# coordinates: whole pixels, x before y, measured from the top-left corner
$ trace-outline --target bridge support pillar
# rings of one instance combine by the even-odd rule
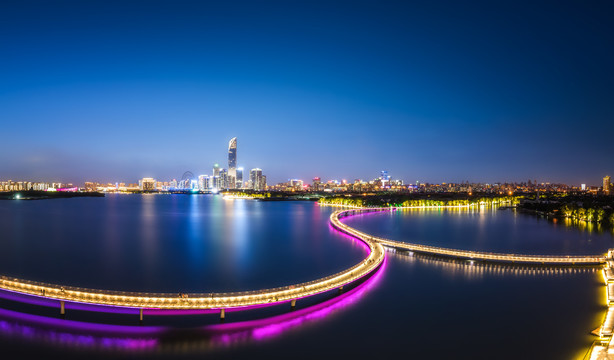
[[[64,301],[60,301],[60,315],[64,316],[65,314],[65,303]]]
[[[139,321],[142,325],[143,319],[143,310],[141,307],[139,310]]]
[[[344,287],[343,286],[343,285],[339,287],[338,292],[341,293],[342,293]]]
[[[220,312],[220,320],[223,321],[224,321],[225,317],[225,309],[222,308]]]
[[[291,300],[291,308],[294,309],[295,309],[296,305],[296,299],[292,299],[294,300]]]

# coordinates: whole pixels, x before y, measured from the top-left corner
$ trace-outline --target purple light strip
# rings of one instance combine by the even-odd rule
[[[253,320],[226,324],[210,325],[205,327],[206,330],[219,331],[224,333],[212,339],[213,341],[219,343],[227,345],[235,342],[235,340],[243,340],[247,338],[251,338],[258,341],[277,336],[291,328],[301,325],[309,321],[313,321],[327,317],[334,312],[351,305],[358,301],[365,296],[367,292],[380,283],[385,271],[387,260],[385,259],[377,272],[367,280],[353,289],[334,298],[311,306],[307,308],[298,310],[264,319]]]
[[[0,334],[11,337],[22,337],[33,340],[43,340],[54,344],[69,345],[75,345],[79,347],[109,349],[128,351],[152,351],[160,347],[159,338],[163,333],[171,329],[167,327],[107,325],[94,323],[89,323],[45,317],[0,309]],[[264,319],[217,325],[209,325],[199,329],[211,333],[218,333],[208,340],[211,345],[229,346],[235,344],[239,341],[251,340],[260,341],[279,335],[288,330],[310,321],[314,321],[328,316],[334,312],[351,305],[362,298],[367,292],[381,282],[387,262],[385,259],[382,264],[370,278],[356,287],[332,299],[298,310]]]
[[[34,324],[40,327],[46,327],[56,329],[61,329],[65,331],[84,332],[100,334],[129,335],[133,335],[150,336],[158,334],[164,331],[167,327],[157,326],[134,326],[114,325],[84,322],[62,319],[17,312],[0,308],[0,318],[13,320],[30,324]]]
[[[108,312],[122,314],[139,314],[139,308],[99,304],[93,304],[64,300],[66,309],[97,312]],[[15,291],[4,289],[0,289],[0,297],[8,300],[36,305],[51,307],[59,307],[59,300],[49,298],[36,295],[25,294]],[[168,315],[194,315],[218,313],[221,309],[182,309],[172,310],[166,309],[144,308],[143,313],[147,315],[157,315],[161,316]],[[371,249],[363,240],[336,228],[329,222],[329,227],[345,238],[351,240],[355,244],[360,244],[369,257]],[[279,305],[292,301],[290,300],[277,301],[278,302],[237,307],[225,308],[225,312],[231,312],[249,310]],[[322,292],[297,298],[296,300],[316,295],[327,291]],[[353,281],[361,280],[359,278]]]

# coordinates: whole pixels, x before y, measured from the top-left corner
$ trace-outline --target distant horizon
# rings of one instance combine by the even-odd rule
[[[602,179],[610,174],[605,174],[593,183],[588,182],[578,183],[570,183],[562,181],[542,179],[538,178],[532,179],[517,180],[479,181],[481,180],[473,181],[468,180],[454,181],[441,180],[443,181],[409,180],[395,177],[391,174],[391,180],[402,180],[405,185],[415,185],[417,181],[421,184],[463,184],[467,182],[471,184],[493,184],[516,183],[525,183],[537,181],[537,184],[561,184],[578,187],[583,184],[589,187],[598,187],[602,186]],[[183,173],[180,176],[168,178],[158,177],[154,175],[143,176],[132,180],[121,179],[109,180],[90,178],[84,178],[78,181],[67,179],[52,179],[38,178],[34,179],[20,178],[0,178],[0,182],[12,181],[17,182],[40,182],[82,185],[86,182],[95,182],[101,184],[114,184],[118,183],[133,184],[138,184],[139,180],[146,178],[152,178],[157,181],[162,182],[169,182],[173,180],[181,180]],[[275,185],[293,180],[302,180],[306,184],[311,184],[314,177],[319,177],[324,182],[333,181],[337,181],[341,182],[345,180],[349,183],[359,180],[367,182],[377,179],[379,177],[381,170],[374,176],[370,178],[347,177],[345,178],[329,178],[317,175],[307,178],[293,177],[278,181],[271,182],[269,176],[263,168],[263,175],[267,176],[267,182],[268,186]],[[243,171],[244,183],[249,177],[249,172],[252,168],[248,169],[244,167]],[[185,170],[193,173],[195,177],[202,175],[212,176],[212,173],[197,173],[190,170]]]

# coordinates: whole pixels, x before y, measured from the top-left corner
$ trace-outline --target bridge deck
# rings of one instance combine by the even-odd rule
[[[344,231],[357,237],[379,243],[385,246],[390,247],[434,255],[450,257],[454,257],[496,262],[516,263],[525,263],[559,265],[596,265],[605,263],[606,257],[602,255],[537,255],[515,254],[483,252],[446,248],[402,242],[369,235],[343,224],[342,226]],[[350,216],[363,213],[383,211],[393,211],[397,208],[369,208],[363,209],[344,210],[336,212],[339,218]]]
[[[177,294],[157,293],[124,292],[82,288],[58,285],[0,276],[0,289],[13,292],[63,301],[67,301],[98,305],[103,305],[136,308],[171,309],[216,309],[239,308],[279,303],[319,294],[351,283],[371,273],[382,264],[385,254],[384,248],[373,240],[358,238],[368,246],[370,250],[368,255],[364,260],[348,269],[332,275],[312,281],[277,288],[242,292],[222,293]]]

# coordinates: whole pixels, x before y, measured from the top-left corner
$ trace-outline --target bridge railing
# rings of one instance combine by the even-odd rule
[[[340,279],[344,278],[353,279],[367,274],[383,260],[383,250],[380,245],[366,240],[362,240],[369,248],[369,253],[366,258],[351,267],[336,273],[310,281],[289,285],[271,288],[236,292],[177,293],[155,292],[138,292],[96,289],[72,286],[67,286],[35,281],[0,275],[0,288],[17,291],[21,290],[28,290],[31,295],[35,290],[40,291],[47,290],[54,291],[54,297],[67,292],[71,292],[83,294],[89,297],[94,297],[98,295],[137,298],[156,298],[161,299],[177,298],[182,295],[192,299],[208,299],[233,298],[254,296],[271,295],[292,291],[300,295],[302,289],[321,286],[327,288],[332,286],[330,282],[344,283]],[[314,289],[310,289],[309,293],[315,293]],[[354,274],[356,270],[360,270],[358,274]]]
[[[338,226],[350,234],[388,246],[407,249],[421,252],[451,256],[508,261],[542,262],[559,263],[585,263],[596,264],[606,262],[606,256],[594,255],[542,255],[520,254],[501,253],[465,250],[402,242],[373,236],[357,230],[339,221]],[[368,208],[362,209],[341,210],[337,211],[337,221],[342,218],[356,214],[374,212],[396,210],[396,208]],[[425,207],[417,207],[418,209]]]
[[[5,276],[0,276],[0,284],[6,282],[17,282],[23,284],[39,287],[49,288],[58,290],[79,292],[93,294],[101,294],[115,296],[145,297],[158,298],[162,298],[177,297],[179,293],[135,292],[96,289],[72,286],[64,286],[48,283],[28,280]],[[247,296],[273,293],[306,287],[325,282],[347,274],[360,267],[366,260],[364,260],[359,263],[343,271],[311,281],[285,286],[256,290],[236,292],[219,292],[197,293],[184,293],[190,298],[205,298],[209,297],[213,298]]]

